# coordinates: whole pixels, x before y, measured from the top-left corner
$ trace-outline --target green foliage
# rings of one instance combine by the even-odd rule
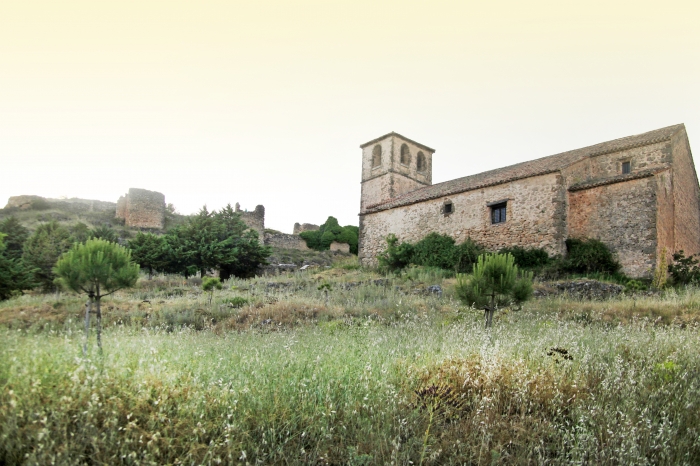
[[[453,269],[455,265],[456,259],[455,243],[454,239],[446,235],[442,235],[432,232],[419,241],[413,247],[413,254],[411,258],[411,263],[429,267],[437,267],[445,269]]]
[[[542,267],[547,265],[551,262],[548,254],[543,248],[525,248],[518,246],[502,248],[499,252],[501,254],[510,254],[514,257],[515,265],[521,268],[526,268],[530,269]]]
[[[119,236],[115,230],[109,225],[104,224],[99,226],[92,231],[92,237],[98,239],[102,239],[107,241],[116,243],[119,239]]]
[[[387,244],[387,250],[378,256],[380,267],[389,270],[399,270],[410,264],[426,267],[433,267],[460,272],[467,272],[472,270],[473,265],[479,256],[485,252],[484,248],[469,238],[461,244],[456,245],[454,239],[446,235],[442,235],[432,232],[414,245],[406,242],[399,244],[395,235],[391,234],[386,238]]]
[[[625,285],[625,291],[630,292],[643,291],[647,290],[647,286],[642,282],[638,280],[629,280]]]
[[[78,293],[85,293],[93,295],[97,298],[121,289],[133,286],[137,282],[139,271],[139,266],[132,262],[129,250],[115,243],[100,239],[91,239],[83,244],[76,244],[67,252],[62,255],[56,264],[54,271],[58,283],[67,288]]]
[[[166,241],[164,237],[148,233],[139,232],[136,237],[128,241],[128,246],[132,253],[132,259],[139,264],[141,268],[148,270],[149,278],[157,271],[163,271],[166,267],[168,258]]]
[[[76,243],[83,243],[94,236],[88,225],[82,222],[78,222],[70,227],[71,242]]]
[[[595,239],[584,239],[570,238],[566,240],[567,255],[562,265],[563,270],[567,272],[579,273],[600,272],[613,274],[619,271],[621,266],[615,259],[612,253],[606,245],[600,241]]]
[[[384,252],[378,255],[378,261],[381,268],[391,271],[401,270],[411,263],[413,255],[413,246],[409,243],[403,243],[399,244],[398,239],[394,234],[389,234],[386,238],[387,248]]]
[[[473,268],[473,273],[470,277],[459,273],[455,290],[457,296],[465,304],[474,308],[488,311],[487,327],[491,327],[491,318],[495,310],[513,304],[520,304],[531,298],[533,293],[532,276],[531,272],[520,273],[512,255],[508,254],[483,254]]]
[[[71,247],[70,231],[65,227],[60,225],[57,222],[53,221],[39,226],[32,236],[28,238],[23,247],[23,260],[27,267],[34,270],[34,280],[46,291],[50,291],[55,289],[54,281],[55,277],[53,269],[59,257]]]
[[[677,285],[700,284],[700,271],[699,260],[693,255],[685,257],[684,251],[681,250],[673,254],[673,263],[668,265],[668,271],[671,275],[674,284]]]
[[[0,232],[0,300],[9,299],[17,294],[21,294],[23,290],[32,288],[34,286],[32,270],[26,268],[21,259],[14,258],[11,254],[8,254],[8,249],[5,243],[6,234]]]
[[[348,243],[350,247],[350,252],[354,254],[358,254],[358,247],[359,227],[350,225],[343,227],[339,225],[338,221],[335,217],[329,216],[325,223],[320,226],[319,230],[301,232],[300,236],[305,240],[308,247],[320,251],[329,249],[332,242]]]
[[[264,264],[271,253],[271,249],[259,243],[257,232],[248,228],[231,206],[229,204],[219,212],[209,212],[205,205],[195,216],[190,217],[187,222],[169,231],[165,238],[165,259],[163,269],[167,272],[183,274],[187,277],[199,271],[202,278],[208,270],[217,269],[222,280],[235,276],[244,278],[253,276],[259,265]]]
[[[204,277],[202,280],[202,290],[205,291],[222,290],[223,286],[220,279],[217,277]]]
[[[6,235],[4,241],[6,258],[18,260],[22,257],[23,245],[29,236],[29,232],[19,221],[16,216],[11,216],[0,222],[0,233],[1,233]]]
[[[228,298],[223,300],[223,304],[225,304],[232,308],[240,308],[248,304],[249,300],[240,296],[236,296],[232,298]]]

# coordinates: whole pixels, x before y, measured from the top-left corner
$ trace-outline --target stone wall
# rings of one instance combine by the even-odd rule
[[[350,245],[347,243],[342,243],[334,241],[330,244],[330,251],[335,252],[350,253]]]
[[[165,211],[165,198],[163,194],[158,192],[135,188],[130,188],[126,196],[125,219],[125,225],[129,227],[155,229],[163,229],[164,225]]]
[[[683,250],[687,256],[700,253],[700,190],[697,177],[692,158],[686,132],[682,131],[673,136],[671,143],[673,158],[673,186],[674,208],[674,233],[675,251]]]
[[[253,211],[241,210],[239,203],[235,203],[235,212],[239,213],[242,221],[251,229],[258,233],[259,242],[264,243],[265,239],[264,227],[265,209],[263,205],[258,205]]]
[[[450,235],[460,244],[469,237],[491,250],[514,245],[543,248],[551,254],[560,254],[564,253],[565,228],[565,190],[558,174],[547,174],[462,193],[444,198],[436,199],[360,216],[360,238],[359,259],[365,265],[376,265],[376,256],[386,249],[386,236],[393,232],[401,241],[416,242],[431,232]],[[507,223],[491,224],[491,208],[486,204],[507,199]],[[452,201],[454,212],[446,215],[442,212],[445,201]]]
[[[120,196],[117,202],[116,207],[116,212],[115,217],[119,219],[126,220],[127,206],[127,197],[126,195],[124,196]]]
[[[301,224],[299,223],[295,223],[293,229],[293,235],[297,235],[305,231],[316,231],[320,229],[320,226],[312,224],[306,223]]]
[[[363,211],[366,207],[423,187],[432,184],[432,162],[433,150],[393,133],[363,145],[362,168],[361,211]],[[409,164],[402,164],[400,160],[400,151],[403,144],[408,147],[410,158]],[[373,151],[376,146],[382,147],[381,163],[377,166],[373,166]],[[417,160],[419,151],[423,153],[426,163],[426,169],[422,171],[417,171]]]
[[[293,234],[276,233],[274,234],[266,233],[264,237],[264,244],[268,246],[285,249],[308,250],[309,249],[306,243],[300,236]]]
[[[604,185],[569,193],[569,236],[575,238],[595,238],[606,244],[616,255],[622,266],[625,273],[635,277],[649,277],[656,265],[657,245],[657,210],[656,195],[658,182],[655,176],[650,177]]]

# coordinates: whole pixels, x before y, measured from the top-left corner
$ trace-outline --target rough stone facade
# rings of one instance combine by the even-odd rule
[[[350,245],[347,243],[342,243],[334,241],[330,244],[330,251],[333,252],[340,252],[349,254],[350,252]]]
[[[308,250],[309,249],[305,241],[299,236],[295,234],[276,233],[274,234],[266,233],[264,237],[264,244],[268,246],[285,249]]]
[[[165,217],[165,198],[163,194],[158,192],[135,188],[130,188],[127,194],[119,198],[116,208],[115,217],[123,219],[127,227],[154,229],[163,229]]]
[[[316,231],[320,229],[320,227],[321,226],[312,224],[306,223],[301,224],[299,223],[295,223],[293,229],[293,235],[297,235],[305,231]]]
[[[430,232],[446,234],[461,242],[469,237],[492,250],[513,246],[545,248],[550,254],[565,254],[565,239],[571,237],[586,237],[600,239],[616,253],[625,273],[637,277],[651,276],[664,249],[668,257],[681,249],[687,254],[700,254],[700,190],[684,125],[677,125],[434,185],[429,174],[419,174],[415,166],[403,167],[403,178],[415,178],[414,188],[397,175],[395,146],[406,144],[415,164],[416,151],[421,150],[428,160],[427,167],[431,169],[433,151],[393,133],[363,144],[363,177],[360,222],[359,258],[363,264],[374,265],[378,254],[386,248],[385,237],[392,232],[402,241],[416,242]],[[378,145],[391,156],[377,167],[372,148]],[[494,208],[505,211],[505,222],[494,222]]]
[[[260,243],[264,245],[265,237],[264,226],[265,210],[264,206],[258,204],[253,211],[241,210],[239,203],[235,203],[235,211],[239,214],[242,221],[251,229],[257,232]]]

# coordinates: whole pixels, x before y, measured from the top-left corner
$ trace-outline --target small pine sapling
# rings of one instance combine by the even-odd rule
[[[223,286],[220,279],[217,277],[207,277],[205,276],[202,281],[202,290],[209,293],[209,305],[211,305],[213,297],[214,290],[222,290]]]

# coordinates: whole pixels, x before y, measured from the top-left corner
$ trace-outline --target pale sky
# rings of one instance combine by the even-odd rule
[[[131,187],[160,191],[182,213],[192,213],[205,204],[214,209],[237,202],[251,211],[258,203],[266,207],[266,226],[290,233],[294,222],[321,223],[332,214],[343,224],[359,224],[361,144],[393,130],[435,149],[433,183],[679,123],[686,123],[692,149],[700,153],[700,0],[630,1],[380,1],[173,1],[63,1],[0,0],[0,208],[12,195],[31,194],[115,201]]]

